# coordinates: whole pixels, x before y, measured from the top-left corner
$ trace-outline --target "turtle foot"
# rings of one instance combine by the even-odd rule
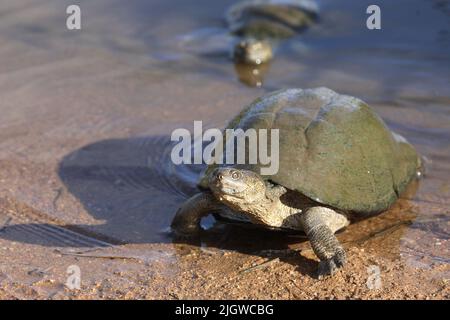
[[[328,276],[331,276],[336,273],[339,269],[340,268],[344,266],[346,262],[346,255],[345,251],[341,248],[338,248],[334,256],[331,258],[326,260],[320,261],[318,269],[318,279],[322,279]]]

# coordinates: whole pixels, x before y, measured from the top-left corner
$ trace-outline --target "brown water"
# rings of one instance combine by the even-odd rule
[[[427,174],[411,198],[403,201],[382,218],[352,226],[342,236],[344,240],[351,241],[400,221],[406,224],[400,237],[389,240],[389,247],[380,247],[379,251],[403,257],[406,263],[426,269],[435,264],[448,264],[450,260],[450,41],[450,3],[446,1],[382,1],[382,30],[370,31],[365,28],[366,10],[371,1],[321,1],[321,22],[299,36],[279,44],[275,61],[267,68],[261,88],[253,88],[241,83],[229,56],[229,45],[232,41],[223,24],[223,13],[232,1],[181,0],[161,1],[79,1],[82,12],[82,31],[70,31],[65,28],[65,9],[72,1],[52,1],[20,0],[0,3],[0,197],[31,209],[29,215],[18,214],[13,210],[1,212],[0,217],[11,224],[0,233],[3,241],[50,247],[92,247],[116,244],[155,244],[173,242],[167,230],[175,210],[194,190],[200,166],[176,166],[171,163],[169,136],[174,128],[193,129],[193,120],[203,120],[205,126],[220,128],[245,105],[264,93],[281,88],[326,86],[338,92],[360,97],[369,103],[390,127],[407,138],[427,160]],[[202,240],[203,246],[229,248],[243,252],[286,245],[286,239],[279,235],[266,236],[260,232],[225,225],[208,217],[203,223],[211,232]],[[164,247],[171,262],[178,246]],[[159,253],[149,248],[143,254],[149,259]],[[254,237],[265,239],[254,244]]]

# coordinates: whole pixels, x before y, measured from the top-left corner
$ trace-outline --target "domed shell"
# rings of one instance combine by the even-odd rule
[[[305,28],[312,24],[317,18],[318,12],[318,7],[315,1],[311,0],[245,0],[232,5],[228,10],[225,17],[228,25],[231,32],[240,35],[250,36],[258,38],[283,38],[293,36],[297,31]]]
[[[290,89],[277,91],[257,99],[232,120],[227,128],[279,129],[279,171],[274,175],[263,177],[276,183],[297,191],[318,202],[339,209],[362,213],[379,212],[386,209],[396,200],[416,174],[420,166],[420,158],[415,150],[403,137],[390,131],[380,117],[374,113],[366,103],[354,97],[339,94],[326,88],[314,89]],[[244,168],[260,173],[260,168],[268,165],[235,165],[235,167]],[[205,172],[205,178],[215,165],[210,165]],[[205,186],[206,179],[202,178],[200,185]]]

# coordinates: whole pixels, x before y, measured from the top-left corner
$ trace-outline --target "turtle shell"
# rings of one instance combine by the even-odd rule
[[[317,18],[318,8],[316,3],[311,0],[246,0],[232,5],[227,11],[225,18],[231,32],[239,35],[250,36],[257,38],[284,38],[293,36],[297,31],[305,28],[312,24]]]
[[[383,121],[365,102],[353,97],[339,94],[326,88],[314,89],[290,89],[277,91],[258,98],[231,121],[227,128],[246,130],[250,128],[261,129],[279,129],[279,169],[276,174],[262,177],[293,190],[295,190],[318,202],[338,209],[364,213],[380,212],[386,209],[396,200],[416,174],[420,166],[420,158],[414,148],[401,136],[390,131]],[[249,169],[261,174],[260,168],[268,165],[257,164],[234,165],[235,167]],[[210,165],[206,170],[200,182],[201,186],[206,187],[206,178],[211,170],[218,165]],[[248,142],[245,150],[248,155]]]

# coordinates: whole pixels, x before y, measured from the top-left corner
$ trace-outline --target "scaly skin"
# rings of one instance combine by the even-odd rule
[[[334,235],[336,231],[348,225],[348,220],[344,215],[329,208],[318,206],[307,200],[298,193],[287,189],[282,186],[266,182],[257,174],[251,171],[228,168],[219,168],[212,173],[209,180],[210,191],[200,193],[187,200],[183,206],[177,212],[171,226],[175,232],[183,234],[192,234],[201,230],[200,223],[201,218],[213,212],[221,211],[225,207],[248,217],[251,222],[272,227],[285,228],[304,231],[307,235],[314,251],[321,261],[319,265],[319,277],[333,274],[336,270],[344,265],[346,261],[345,251]]]
[[[206,192],[196,194],[185,202],[182,207],[179,208],[171,224],[171,228],[179,235],[187,235],[197,233],[202,230],[200,224],[201,219],[211,213],[219,211],[222,206],[210,192]]]
[[[335,236],[333,231],[327,223],[330,221],[326,219],[326,210],[332,211],[331,209],[320,207],[312,207],[300,216],[300,220],[308,237],[314,252],[320,260],[318,272],[320,277],[334,274],[338,268],[342,267],[346,262],[346,253]]]

